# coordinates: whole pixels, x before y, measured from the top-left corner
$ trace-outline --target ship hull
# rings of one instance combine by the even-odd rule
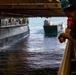
[[[21,42],[21,41],[29,36],[29,28],[28,24],[24,25],[20,26],[22,25],[18,26],[14,26],[8,27],[1,27],[0,30],[0,50],[8,48],[16,44]]]
[[[61,31],[62,33],[62,25],[44,25],[43,28],[44,28],[44,32],[45,36],[54,37],[56,37]]]

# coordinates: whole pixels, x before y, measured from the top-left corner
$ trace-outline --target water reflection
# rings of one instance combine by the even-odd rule
[[[57,37],[53,38],[50,38],[42,36],[42,34],[36,34],[38,35],[33,34],[29,36],[26,40],[22,41],[22,43],[18,44],[14,47],[10,48],[12,49],[4,50],[0,51],[0,74],[5,75],[51,75],[49,74],[53,75],[57,75],[58,69],[61,62],[61,60],[63,55],[65,43],[64,45],[63,43],[61,47],[60,44],[57,39]]]
[[[25,57],[26,57],[26,53],[22,50],[14,50],[10,51],[12,50],[8,51],[8,50],[4,52],[0,52],[0,74],[2,74],[6,75],[7,73],[7,75],[16,74],[21,74],[26,73],[27,67],[27,63],[23,62],[26,61],[27,61]],[[26,64],[26,65],[25,66],[25,64]]]
[[[25,51],[21,50],[15,50],[11,51],[12,50],[5,52],[0,52],[0,74],[3,75],[40,75],[38,74],[43,75],[50,75],[51,71],[52,73],[51,69],[47,68],[37,70],[35,69],[31,69],[28,64],[27,61],[27,57],[26,59],[27,56]],[[55,71],[55,73],[56,73],[56,72]],[[53,72],[53,74],[54,74],[54,73]]]

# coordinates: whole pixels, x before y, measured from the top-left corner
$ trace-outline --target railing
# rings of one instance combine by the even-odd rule
[[[72,40],[74,41],[68,41],[66,47],[64,55],[61,66],[59,70],[59,71],[58,75],[76,75],[76,40]]]
[[[72,42],[70,41],[68,41],[66,47],[64,55],[61,66],[59,70],[59,71],[58,75],[71,75],[71,54]]]
[[[0,28],[1,28],[14,27],[21,26],[28,25],[29,21],[28,23],[28,20],[24,20],[20,21],[19,20],[17,21],[13,21],[9,22],[8,19],[6,20],[1,21]]]
[[[15,25],[5,25],[0,27],[1,28],[6,28],[15,27],[26,26],[29,24],[27,23],[23,24],[19,24]]]

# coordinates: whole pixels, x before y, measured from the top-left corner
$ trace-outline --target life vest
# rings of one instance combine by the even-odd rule
[[[70,30],[73,22],[73,20],[70,16],[67,21],[67,26]]]

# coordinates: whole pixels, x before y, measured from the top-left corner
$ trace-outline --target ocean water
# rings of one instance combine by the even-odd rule
[[[60,17],[46,18],[44,17],[40,18],[42,17],[39,17],[35,18],[29,18],[29,20],[30,34],[28,38],[22,41],[22,43],[15,45],[15,47],[10,48],[12,49],[5,50],[1,52],[0,53],[0,62],[1,60],[0,64],[1,68],[0,66],[0,74],[5,75],[57,75],[58,70],[62,61],[63,56],[65,51],[66,43],[67,42],[61,43],[59,42],[58,37],[45,37],[44,34],[44,28],[43,30],[44,20],[46,19],[50,20],[55,24],[64,22],[62,23],[64,23],[64,27],[66,27],[67,22],[67,18],[65,17]]]
[[[43,30],[44,21],[45,19],[50,20],[51,20],[53,24],[58,24],[63,22],[64,26],[65,29],[67,25],[67,18],[65,17],[56,17],[48,18],[42,17],[44,18],[38,17],[36,18],[29,18],[29,22],[30,32],[29,42],[29,46],[28,53],[29,51],[31,55],[31,53],[36,53],[31,59],[30,56],[28,60],[31,61],[31,60],[35,63],[31,65],[31,64],[30,62],[30,66],[36,69],[41,68],[46,68],[46,67],[50,68],[59,67],[61,63],[63,56],[65,50],[66,44],[67,41],[63,43],[60,43],[58,39],[58,35],[57,37],[45,37],[44,34],[44,28]]]
[[[53,24],[55,24],[62,23],[63,21],[64,27],[65,29],[67,25],[67,18],[65,17],[60,17],[46,18],[42,17],[44,18],[36,17],[38,18],[29,18],[30,35],[29,39],[28,40],[28,45],[27,52],[28,52],[30,56],[28,58],[27,56],[28,62],[30,67],[34,69],[36,72],[36,74],[39,72],[39,74],[44,75],[51,75],[49,74],[53,75],[57,75],[58,71],[55,71],[56,68],[60,68],[61,62],[62,64],[62,59],[64,54],[67,41],[63,43],[60,43],[58,39],[58,35],[57,37],[45,37],[44,34],[44,28],[43,30],[44,21],[45,19],[50,20],[51,20]],[[37,72],[36,70],[37,70],[39,71]],[[24,49],[25,51],[25,48]],[[55,70],[52,70],[53,69]]]

